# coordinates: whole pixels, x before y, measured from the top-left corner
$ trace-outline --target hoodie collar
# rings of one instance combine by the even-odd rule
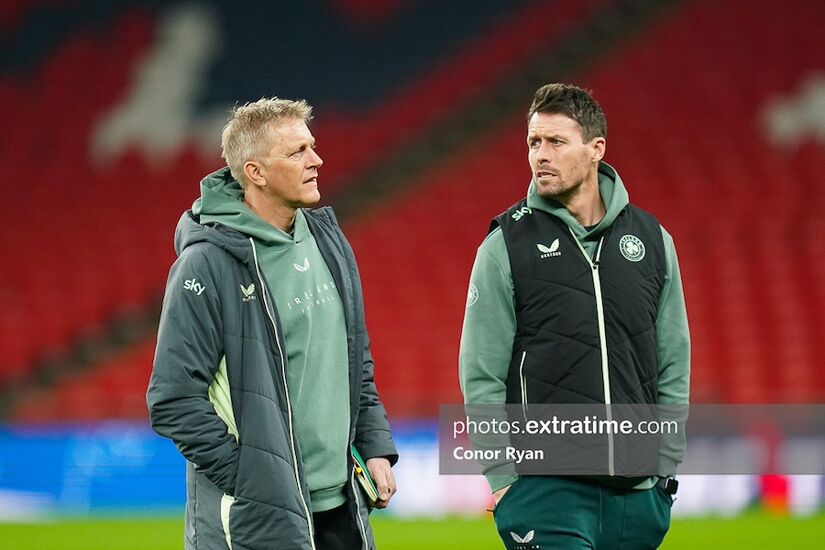
[[[253,261],[251,249],[247,237],[231,229],[221,226],[202,225],[198,217],[190,210],[183,213],[176,227],[174,243],[175,252],[179,255],[189,246],[202,242],[207,242],[217,245],[242,262],[249,263]]]
[[[290,245],[299,243],[307,236],[308,230],[305,218],[301,208],[296,211],[292,234],[287,233],[265,221],[250,210],[244,202],[244,192],[242,187],[232,176],[229,168],[225,167],[204,177],[200,183],[201,197],[193,202],[192,212],[199,217],[202,224],[217,223],[254,238],[265,245]]]
[[[544,211],[559,218],[571,229],[578,240],[598,236],[610,227],[616,218],[629,202],[629,196],[616,170],[606,162],[600,162],[598,172],[599,192],[606,209],[606,214],[598,224],[589,231],[581,225],[569,211],[558,202],[551,199],[545,199],[539,195],[534,180],[529,184],[527,196],[527,206],[531,208]]]

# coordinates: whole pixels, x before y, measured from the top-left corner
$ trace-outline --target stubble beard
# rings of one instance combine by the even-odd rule
[[[542,185],[536,182],[536,188],[539,194],[542,198],[565,202],[564,199],[572,195],[581,187],[583,180],[579,179],[574,183],[569,185],[565,184],[565,181],[556,178],[556,180],[549,184]]]
[[[584,169],[579,169],[570,174],[568,178],[556,177],[550,184],[540,185],[534,175],[537,192],[542,198],[554,200],[564,203],[568,199],[576,194],[582,187],[589,175],[588,170]],[[572,180],[575,183],[565,183]]]

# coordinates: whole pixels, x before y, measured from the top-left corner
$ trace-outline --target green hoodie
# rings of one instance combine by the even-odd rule
[[[465,404],[499,404],[505,402],[507,378],[516,328],[514,289],[508,253],[501,227],[489,234],[478,249],[471,276],[472,300],[468,301],[462,332],[459,357],[459,376]],[[658,399],[661,404],[688,404],[690,360],[689,330],[677,257],[672,237],[661,228],[666,258],[666,272],[664,286],[660,297],[656,325],[659,368]],[[597,236],[606,231],[629,201],[629,196],[617,172],[604,162],[599,167],[599,191],[606,209],[604,218],[588,231],[559,203],[542,198],[531,181],[528,189],[527,206],[549,213],[559,218],[569,227],[587,254],[593,257],[598,241]],[[660,475],[674,475],[684,447],[683,441],[673,447],[661,449]],[[516,479],[511,475],[488,474],[487,478],[493,492],[510,484]],[[650,488],[654,480],[642,482],[638,488]]]
[[[243,202],[243,190],[225,168],[204,178],[201,182],[201,196],[193,205],[193,213],[200,216],[201,223],[219,223],[253,238],[260,268],[274,295],[275,306],[282,323],[283,337],[286,344],[288,389],[293,406],[294,420],[314,513],[341,506],[346,501],[343,491],[347,478],[348,435],[350,422],[349,411],[349,382],[346,330],[343,308],[331,274],[308,227],[303,211],[297,210],[292,235],[288,234],[266,222],[251,211]]]

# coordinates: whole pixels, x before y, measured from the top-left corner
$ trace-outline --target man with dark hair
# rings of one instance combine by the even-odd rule
[[[532,177],[526,197],[495,219],[474,260],[458,365],[466,405],[518,404],[526,411],[529,404],[596,404],[683,405],[689,401],[689,332],[679,269],[672,238],[650,214],[630,204],[628,194],[616,170],[604,162],[607,126],[604,114],[589,92],[569,84],[549,84],[538,89],[528,113],[527,146]],[[657,475],[630,477],[615,476],[515,475],[522,470],[496,468],[485,471],[496,503],[493,517],[506,548],[601,549],[656,549],[669,529],[671,500],[677,486],[674,476],[683,451],[683,439],[676,438],[658,447]]]
[[[375,384],[359,274],[353,253],[330,207],[311,209],[319,200],[318,175],[322,162],[310,129],[311,107],[304,101],[265,98],[236,108],[222,132],[222,150],[228,166],[206,176],[200,183],[201,196],[181,218],[174,238],[178,257],[169,274],[160,322],[156,354],[147,396],[152,428],[173,441],[187,461],[187,502],[185,514],[185,548],[189,550],[257,549],[367,550],[375,547],[368,519],[369,506],[386,507],[396,488],[391,466],[398,456]],[[359,452],[377,487],[377,501],[370,503],[357,480],[361,472]]]

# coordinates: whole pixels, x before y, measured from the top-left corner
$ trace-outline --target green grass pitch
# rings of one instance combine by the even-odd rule
[[[0,524],[0,548],[22,550],[179,550],[182,546],[182,521],[178,518],[144,518],[131,519],[64,520],[53,522],[22,524]],[[750,513],[733,518],[676,519],[663,546],[664,550],[701,549],[706,550],[733,548],[752,549],[821,549],[825,540],[825,514],[803,519],[773,517],[760,513]],[[382,550],[456,549],[489,550],[501,548],[491,518],[466,519],[452,518],[436,520],[399,520],[377,514],[373,521],[378,547]]]

